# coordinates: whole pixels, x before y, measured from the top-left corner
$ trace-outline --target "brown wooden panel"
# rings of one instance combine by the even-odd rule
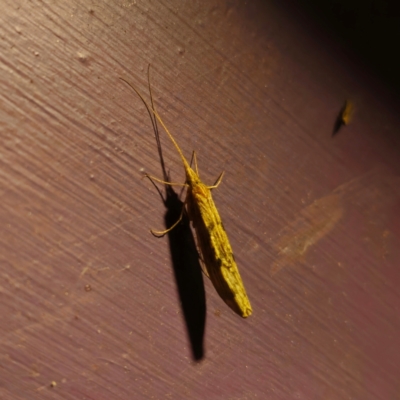
[[[291,10],[265,2],[172,2],[132,1],[100,2],[4,1],[1,15],[0,102],[1,139],[0,156],[0,356],[0,398],[5,399],[129,399],[133,398],[214,399],[399,399],[400,331],[399,306],[400,216],[399,113],[386,89],[359,64],[307,20]],[[154,98],[159,111],[187,157],[196,149],[201,178],[211,185],[222,170],[226,171],[223,182],[214,194],[254,311],[248,319],[239,318],[221,300],[207,278],[202,277],[187,224],[167,238],[155,239],[148,229],[161,229],[179,215],[179,202],[173,204],[167,217],[162,199],[149,181],[141,179],[143,171],[159,176],[163,175],[149,116],[137,96],[118,79],[124,76],[147,95],[146,69],[152,63]],[[183,182],[184,175],[180,160],[164,132],[160,134],[166,169],[174,182]],[[346,98],[354,101],[354,120],[332,137],[335,120]]]

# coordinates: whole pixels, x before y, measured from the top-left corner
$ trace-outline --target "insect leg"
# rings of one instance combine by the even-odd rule
[[[199,256],[201,261],[203,262],[200,263],[201,269],[202,271],[207,278],[210,279],[210,277],[204,262],[200,256]]]
[[[199,176],[197,161],[197,159],[195,151],[193,151],[192,156],[192,160],[194,163],[195,170],[197,175]]]
[[[185,207],[183,203],[182,210],[180,216],[176,222],[169,228],[163,231],[150,230],[151,233],[155,236],[160,238],[161,237],[162,237],[176,227],[182,219]]]
[[[208,185],[208,189],[214,189],[218,187],[222,180],[224,174],[224,170],[217,179],[215,183],[213,184],[215,185],[209,186]]]
[[[144,176],[152,181],[156,181],[160,183],[167,184],[165,185],[178,186],[183,186],[187,187],[188,186],[185,182],[184,184],[178,183],[169,182],[162,180],[150,175],[146,174]]]

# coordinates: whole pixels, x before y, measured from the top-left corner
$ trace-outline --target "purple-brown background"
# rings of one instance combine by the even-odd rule
[[[206,1],[202,2],[104,1],[3,1],[1,21],[0,130],[0,399],[277,399],[400,399],[400,295],[400,168],[398,108],[391,94],[360,62],[309,19],[271,2]],[[223,169],[227,173],[214,195],[255,313],[245,320],[232,313],[206,278],[207,318],[202,362],[194,362],[174,277],[167,238],[159,240],[150,235],[149,228],[163,229],[165,208],[151,182],[141,179],[142,170],[161,177],[160,163],[149,117],[139,99],[118,78],[125,77],[146,94],[146,69],[151,62],[156,106],[187,157],[196,149],[201,177],[210,185]],[[173,181],[182,182],[185,176],[178,156],[165,134],[161,133],[165,161]],[[352,123],[332,138],[332,131],[338,112],[347,97],[356,105]]]

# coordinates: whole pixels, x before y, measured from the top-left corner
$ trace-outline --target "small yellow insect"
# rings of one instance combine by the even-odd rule
[[[164,129],[177,150],[182,160],[186,176],[186,183],[182,185],[188,187],[185,201],[187,212],[195,229],[199,248],[206,271],[219,295],[232,310],[244,318],[252,315],[252,309],[236,264],[231,246],[217,209],[211,195],[211,189],[217,188],[222,179],[223,172],[213,186],[208,186],[201,182],[198,171],[195,153],[193,155],[195,170],[191,168],[174,138],[165,125],[152,104],[151,108],[137,89],[124,79],[120,78],[134,90],[143,102],[150,114],[154,115]],[[177,225],[182,217],[182,215],[175,224],[167,230],[162,232],[152,232],[162,236]],[[150,177],[157,181],[167,184],[171,183]],[[150,94],[151,96],[150,82],[149,83]]]
[[[348,125],[349,124],[352,117],[354,111],[354,107],[352,102],[350,100],[346,100],[345,104],[341,112],[341,120],[344,125]]]
[[[352,118],[354,112],[354,108],[353,104],[350,100],[346,100],[345,103],[340,111],[335,123],[333,134],[334,135],[340,130],[342,126],[347,126],[350,122]]]

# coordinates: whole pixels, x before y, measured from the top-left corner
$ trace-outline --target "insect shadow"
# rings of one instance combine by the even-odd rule
[[[168,231],[167,234],[175,279],[192,351],[193,358],[197,361],[201,360],[204,356],[204,338],[206,319],[206,301],[203,274],[199,260],[199,256],[192,231],[190,227],[190,221],[187,213],[182,211],[185,206],[177,194],[170,185],[165,184],[165,198],[157,185],[150,179],[157,190],[166,208],[164,219],[166,231],[175,224],[174,228]],[[164,182],[170,182],[169,175],[166,170],[162,152],[157,121],[150,111],[148,110],[152,123],[163,175]],[[149,79],[149,87],[151,104],[154,109],[153,100],[150,85],[150,76]],[[182,215],[181,221],[177,224],[176,223]]]

